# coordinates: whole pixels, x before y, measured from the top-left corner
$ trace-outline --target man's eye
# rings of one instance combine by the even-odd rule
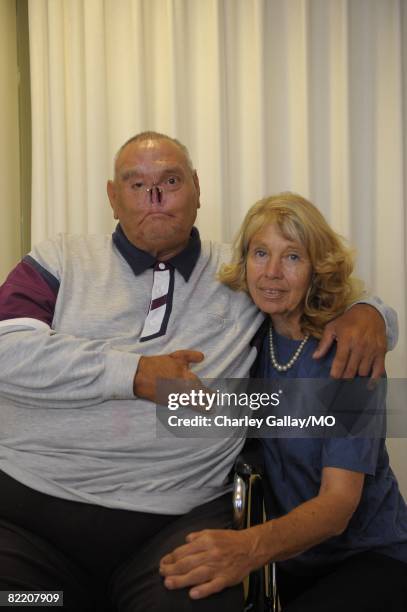
[[[172,176],[167,179],[167,183],[172,186],[175,185],[176,185],[180,182],[179,181],[178,177],[174,176]]]
[[[143,182],[139,181],[138,181],[131,185],[132,189],[137,190],[142,189],[144,185]]]

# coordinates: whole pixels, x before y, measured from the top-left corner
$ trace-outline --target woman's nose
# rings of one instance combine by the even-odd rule
[[[269,278],[281,278],[283,274],[283,272],[281,262],[279,258],[270,258],[268,262],[267,263],[265,270],[265,275]]]

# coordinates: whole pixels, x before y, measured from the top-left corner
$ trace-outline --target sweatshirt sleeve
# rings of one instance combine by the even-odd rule
[[[54,256],[50,258],[50,265],[46,268],[33,253],[26,257],[10,274],[0,289],[0,396],[31,406],[70,407],[83,407],[111,399],[133,399],[133,380],[140,355],[114,349],[104,340],[95,340],[59,333],[51,328],[60,280],[58,270],[58,242],[48,241],[45,251],[54,252]]]

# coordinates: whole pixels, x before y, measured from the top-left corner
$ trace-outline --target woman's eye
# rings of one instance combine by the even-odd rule
[[[298,254],[293,253],[288,255],[288,259],[291,261],[298,261],[300,259]]]
[[[256,249],[254,253],[257,258],[264,258],[266,255],[266,251],[265,251],[261,249]]]

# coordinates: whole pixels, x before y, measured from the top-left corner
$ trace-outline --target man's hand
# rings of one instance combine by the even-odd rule
[[[189,368],[189,363],[200,363],[204,358],[204,354],[198,351],[186,350],[180,350],[167,355],[153,356],[144,356],[140,358],[137,370],[134,378],[133,389],[135,395],[155,402],[158,400],[157,395],[156,382],[160,379],[180,380],[200,383],[199,379]]]
[[[352,378],[356,375],[367,376],[371,373],[371,379],[379,379],[384,373],[384,361],[387,345],[385,323],[380,313],[373,307],[367,304],[357,304],[339,317],[327,324],[317,349],[312,356],[317,359],[323,357],[328,351],[335,339],[337,343],[337,351],[330,373],[333,378]]]
[[[179,547],[161,559],[160,566],[160,573],[164,578],[164,585],[170,589],[175,589],[192,586],[189,592],[190,597],[194,599],[204,598],[225,588],[239,583],[256,567],[261,566],[266,560],[257,561],[257,537],[255,528],[240,531],[226,530],[205,530],[189,534],[186,539],[188,543]]]

